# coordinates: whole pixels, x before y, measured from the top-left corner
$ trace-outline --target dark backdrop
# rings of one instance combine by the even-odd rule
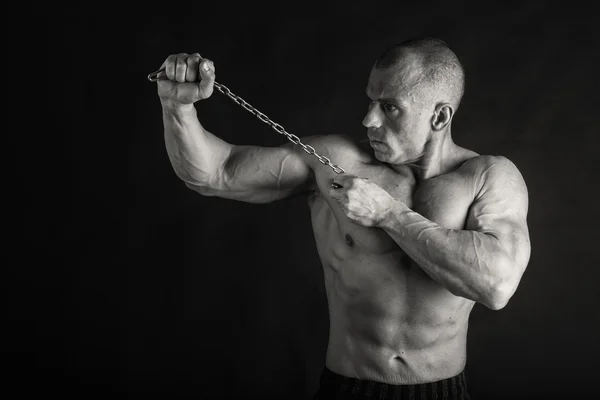
[[[20,149],[27,199],[22,221],[27,249],[8,290],[8,323],[17,335],[6,347],[12,361],[10,380],[24,390],[75,398],[217,398],[224,396],[309,399],[324,363],[328,329],[326,298],[305,199],[296,198],[265,205],[254,205],[196,195],[175,177],[164,149],[161,109],[154,84],[145,80],[173,52],[198,52],[216,62],[217,80],[299,136],[323,133],[365,134],[361,121],[367,106],[364,91],[371,63],[386,46],[413,35],[432,35],[446,40],[462,60],[467,74],[466,94],[452,126],[455,142],[480,153],[504,155],[517,163],[529,187],[532,258],[516,294],[504,309],[495,312],[477,304],[471,316],[468,340],[468,381],[474,399],[586,396],[598,375],[597,209],[594,185],[597,179],[598,34],[593,10],[572,3],[552,6],[537,2],[500,2],[479,6],[450,2],[414,6],[401,2],[321,4],[317,7],[221,3],[189,5],[172,2],[130,11],[112,6],[90,9],[45,7],[34,21],[44,48],[37,59],[29,49],[14,62],[41,63],[45,76],[39,103],[29,105],[19,127],[38,125],[42,128]],[[234,144],[279,145],[286,139],[217,91],[197,108],[205,126]],[[33,150],[38,158],[31,164],[27,158]]]

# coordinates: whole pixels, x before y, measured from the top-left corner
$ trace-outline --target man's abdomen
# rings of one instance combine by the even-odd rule
[[[414,264],[391,238],[380,229],[362,227],[337,214],[337,210],[329,206],[322,196],[316,196],[310,204],[316,244],[322,262],[329,309],[330,329],[326,364],[329,369],[341,375],[395,384],[406,384],[430,382],[455,376],[464,369],[466,354],[466,339],[468,315],[474,303],[469,300],[455,296],[430,278],[418,265]]]
[[[472,302],[452,295],[424,274],[418,267],[398,264],[402,258],[388,254],[380,256],[360,256],[359,261],[349,260],[334,267],[331,262],[324,265],[325,284],[327,292],[330,318],[329,342],[327,356],[327,368],[342,375],[394,384],[412,384],[436,381],[457,375],[464,369],[466,358],[466,339],[468,315],[472,307]]]

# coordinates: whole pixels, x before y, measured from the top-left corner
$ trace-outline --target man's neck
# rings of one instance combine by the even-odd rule
[[[407,166],[411,169],[417,181],[423,181],[448,172],[453,168],[457,152],[457,147],[452,140],[449,130],[445,132],[436,134],[425,144],[424,151],[421,157],[411,162],[398,166],[399,169],[403,169]]]

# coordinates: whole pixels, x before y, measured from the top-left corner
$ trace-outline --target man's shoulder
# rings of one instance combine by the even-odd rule
[[[475,181],[480,189],[487,187],[499,185],[503,186],[516,183],[524,186],[524,180],[522,175],[515,163],[506,156],[500,155],[478,154],[466,160],[460,167],[461,172],[471,176]]]
[[[331,150],[336,151],[342,150],[342,151],[352,150],[350,149],[357,148],[360,144],[360,140],[357,139],[345,134],[318,134],[300,139],[308,143],[331,147]]]
[[[471,173],[482,174],[488,174],[491,172],[514,173],[519,171],[514,162],[507,157],[502,155],[476,154],[475,154],[464,161],[460,168],[460,169],[468,171]]]
[[[367,148],[361,140],[345,134],[319,134],[300,138],[301,142],[309,146],[319,155],[327,157],[336,165],[344,161],[355,160],[359,159],[363,160],[369,157]],[[312,157],[317,161],[316,157]]]

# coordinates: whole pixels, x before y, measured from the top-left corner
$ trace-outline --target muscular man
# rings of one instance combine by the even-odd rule
[[[198,54],[171,54],[163,64],[168,78],[158,82],[158,94],[162,105],[166,148],[175,173],[188,187],[200,194],[254,203],[266,203],[303,193],[307,195],[318,252],[322,261],[330,318],[330,330],[325,366],[316,398],[417,398],[469,398],[464,375],[468,318],[475,302],[497,311],[505,306],[517,288],[530,258],[530,242],[527,224],[528,196],[524,179],[514,164],[503,156],[478,154],[452,142],[451,123],[464,91],[464,71],[454,52],[441,40],[426,38],[407,40],[386,50],[372,66],[365,91],[370,103],[362,124],[367,128],[365,140],[354,141],[343,135],[315,135],[301,139],[346,170],[339,175],[291,142],[278,147],[239,146],[225,142],[205,129],[199,122],[194,102],[211,97],[215,76],[214,63]]]

